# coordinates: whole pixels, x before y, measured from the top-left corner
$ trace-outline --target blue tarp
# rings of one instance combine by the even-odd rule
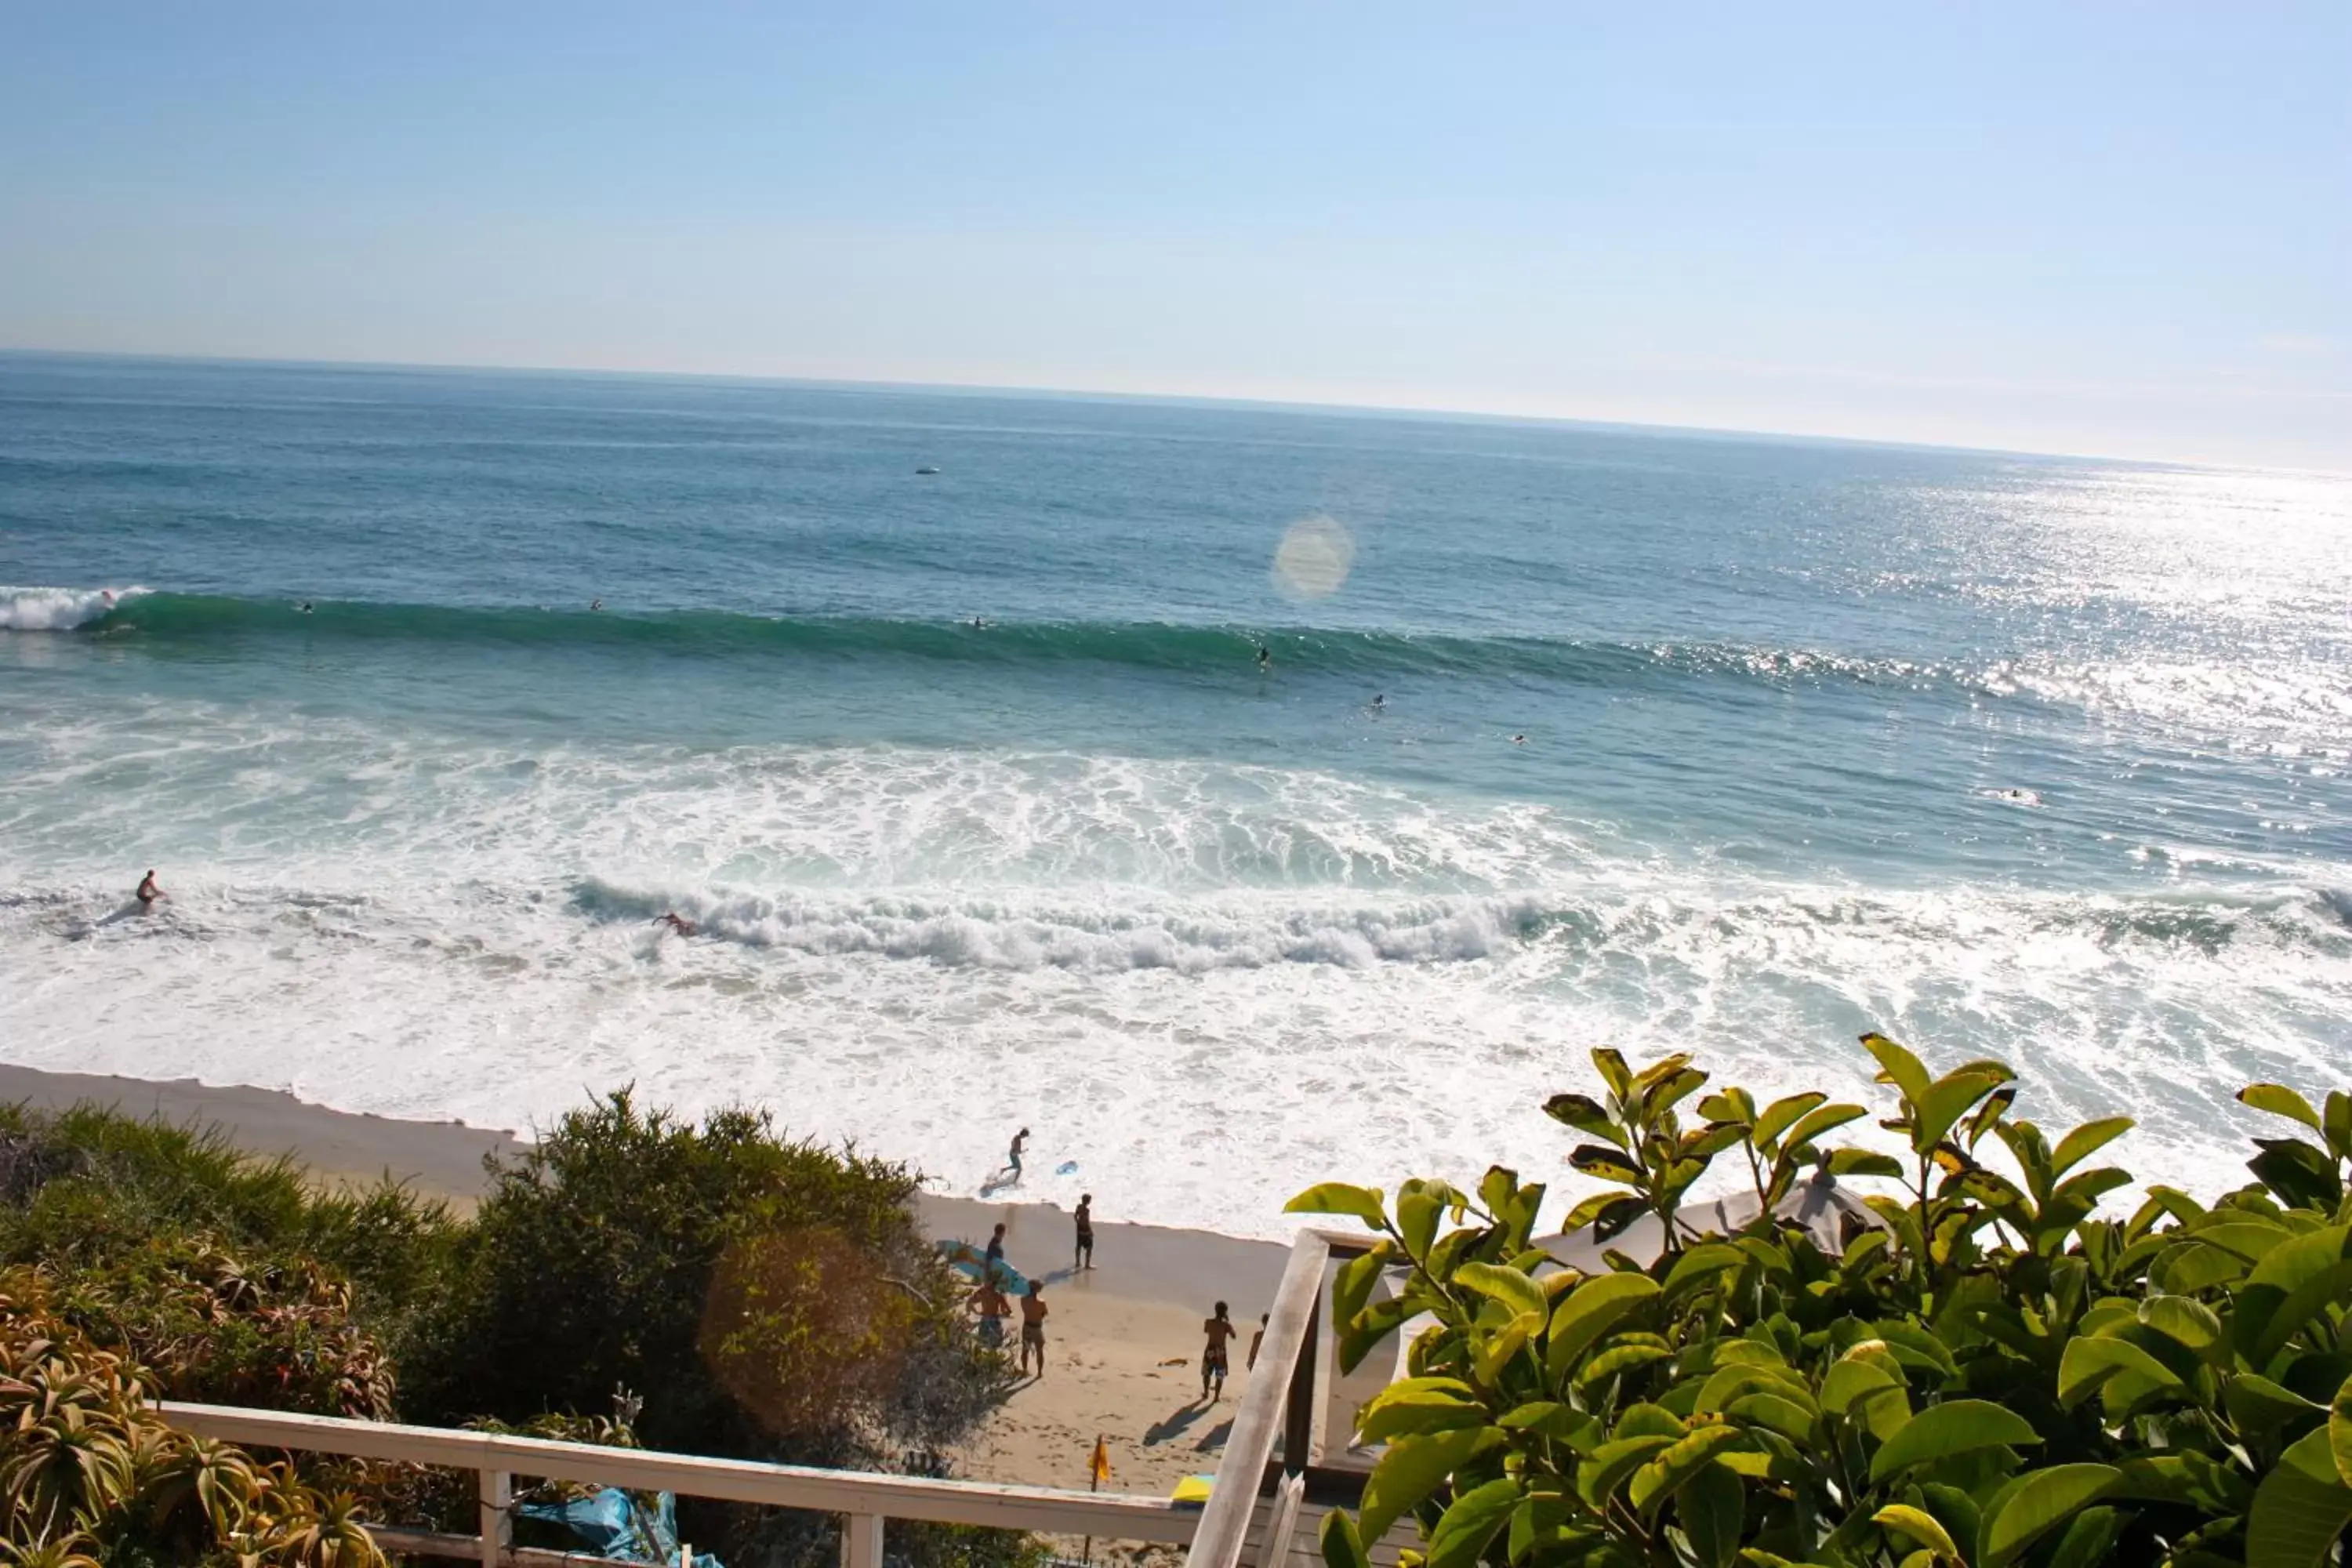
[[[667,1491],[657,1493],[657,1510],[650,1515],[638,1507],[632,1493],[609,1487],[591,1496],[562,1503],[521,1501],[515,1508],[520,1516],[564,1527],[591,1552],[606,1560],[644,1563],[676,1564],[679,1556],[673,1495]],[[723,1568],[717,1557],[698,1552],[693,1568]]]

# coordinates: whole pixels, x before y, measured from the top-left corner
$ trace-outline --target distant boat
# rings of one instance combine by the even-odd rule
[[[932,476],[940,473],[940,468],[934,466],[920,466],[915,471],[918,476]]]

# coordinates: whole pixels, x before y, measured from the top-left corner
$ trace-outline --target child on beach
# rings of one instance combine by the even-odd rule
[[[1214,1315],[1203,1321],[1206,1342],[1202,1363],[1202,1398],[1206,1401],[1220,1398],[1227,1373],[1228,1343],[1239,1331],[1228,1317],[1228,1303],[1221,1300],[1214,1304]]]
[[[1020,1369],[1024,1373],[1028,1373],[1031,1352],[1035,1354],[1035,1375],[1042,1379],[1045,1352],[1045,1322],[1049,1310],[1042,1300],[1040,1283],[1032,1279],[1021,1302],[1023,1317]]]

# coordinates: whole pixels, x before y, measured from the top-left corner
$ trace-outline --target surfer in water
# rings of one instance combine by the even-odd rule
[[[604,607],[604,603],[600,596],[592,600],[591,612],[602,611]]]
[[[299,614],[310,615],[314,613],[314,609],[312,602],[309,600],[304,600],[297,606]]]
[[[1270,674],[1271,667],[1270,649],[1262,644],[1256,653],[1256,665],[1258,672],[1263,676]]]
[[[152,868],[145,872],[134,893],[142,911],[151,910],[156,902],[165,900],[168,896],[157,882],[155,871]]]
[[[1023,1153],[1026,1140],[1031,1134],[1025,1126],[1016,1133],[1011,1143],[1008,1154],[1008,1169],[1010,1173],[1006,1184],[1015,1184],[1021,1180],[1023,1172]]]
[[[695,922],[672,910],[666,913],[648,923],[667,926],[672,931],[682,937],[692,937],[698,929]]]
[[[1370,710],[1375,713],[1385,712],[1385,699],[1384,694],[1376,694],[1370,705]]]
[[[1512,743],[1516,745],[1524,745],[1528,743],[1528,738],[1525,733],[1516,733],[1511,738]]]

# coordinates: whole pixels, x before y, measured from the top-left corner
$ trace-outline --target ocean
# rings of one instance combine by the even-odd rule
[[[1494,1160],[1573,1189],[1544,1097],[1592,1084],[1587,1047],[1689,1051],[1727,1081],[1875,1097],[1855,1035],[1880,1027],[1941,1064],[1994,1054],[2024,1072],[2021,1110],[2050,1125],[2121,1110],[2141,1119],[2123,1158],[2147,1180],[2231,1183],[2259,1121],[2231,1100],[2246,1080],[2352,1086],[2352,479],[1613,427],[972,392],[661,378],[0,355],[0,1058],[36,1068],[261,1085],[347,1110],[530,1128],[610,1088],[688,1112],[753,1100],[793,1131],[916,1163],[940,1191],[973,1194],[1030,1127],[1023,1199],[1095,1197],[1100,1216],[1279,1235],[1283,1199],[1316,1179],[1473,1178]],[[172,897],[152,918],[125,912],[148,867]]]

